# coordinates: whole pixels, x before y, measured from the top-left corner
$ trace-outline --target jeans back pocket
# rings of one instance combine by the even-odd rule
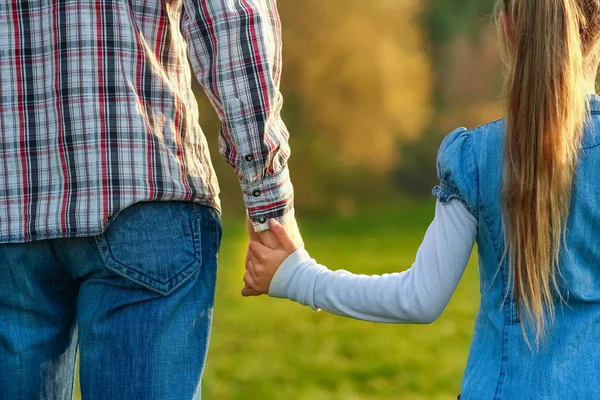
[[[193,203],[178,201],[138,202],[120,211],[103,233],[95,237],[97,246],[107,267],[117,273],[149,289],[164,295],[168,295],[187,280],[202,264],[202,255],[200,218]]]

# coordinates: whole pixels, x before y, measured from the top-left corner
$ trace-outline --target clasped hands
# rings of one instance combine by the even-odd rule
[[[276,272],[284,261],[299,248],[304,247],[304,244],[299,232],[295,219],[291,219],[283,225],[274,220],[269,221],[269,230],[260,233],[255,232],[251,222],[248,217],[246,222],[249,238],[249,244],[246,256],[245,263],[244,287],[241,292],[243,296],[247,297],[268,294],[271,282]]]

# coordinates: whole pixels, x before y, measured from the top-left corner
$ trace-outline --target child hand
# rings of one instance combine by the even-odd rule
[[[256,240],[250,240],[248,254],[246,261],[246,272],[244,276],[245,287],[242,291],[242,295],[246,297],[268,294],[271,281],[276,272],[285,260],[300,247],[289,235],[284,227],[274,220],[270,220],[269,223],[270,230],[278,242],[273,249]]]

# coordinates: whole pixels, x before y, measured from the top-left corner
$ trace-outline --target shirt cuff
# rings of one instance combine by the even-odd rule
[[[268,219],[276,219],[280,224],[284,225],[289,219],[294,218],[294,193],[289,174],[289,169],[286,167],[274,175],[265,177],[264,179],[253,184],[242,184],[243,197],[245,202],[249,217],[253,224],[255,231],[258,232],[269,230]]]
[[[293,253],[284,261],[276,272],[271,282],[269,289],[269,296],[279,298],[288,298],[301,304],[312,308],[313,310],[318,311],[319,307],[315,304],[314,294],[317,278],[322,271],[327,271],[327,268],[316,263],[316,262],[303,247]]]

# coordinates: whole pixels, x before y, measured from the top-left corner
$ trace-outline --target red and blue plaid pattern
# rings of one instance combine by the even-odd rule
[[[96,235],[103,231],[112,216],[135,202],[176,200],[191,201],[219,208],[218,186],[203,133],[198,123],[197,105],[192,92],[188,55],[194,71],[221,119],[220,152],[239,176],[246,206],[257,230],[265,230],[267,218],[287,219],[293,215],[293,191],[287,167],[289,134],[280,117],[282,99],[279,89],[281,66],[281,31],[275,0],[5,0],[0,3],[0,242],[24,242],[52,238]]]

